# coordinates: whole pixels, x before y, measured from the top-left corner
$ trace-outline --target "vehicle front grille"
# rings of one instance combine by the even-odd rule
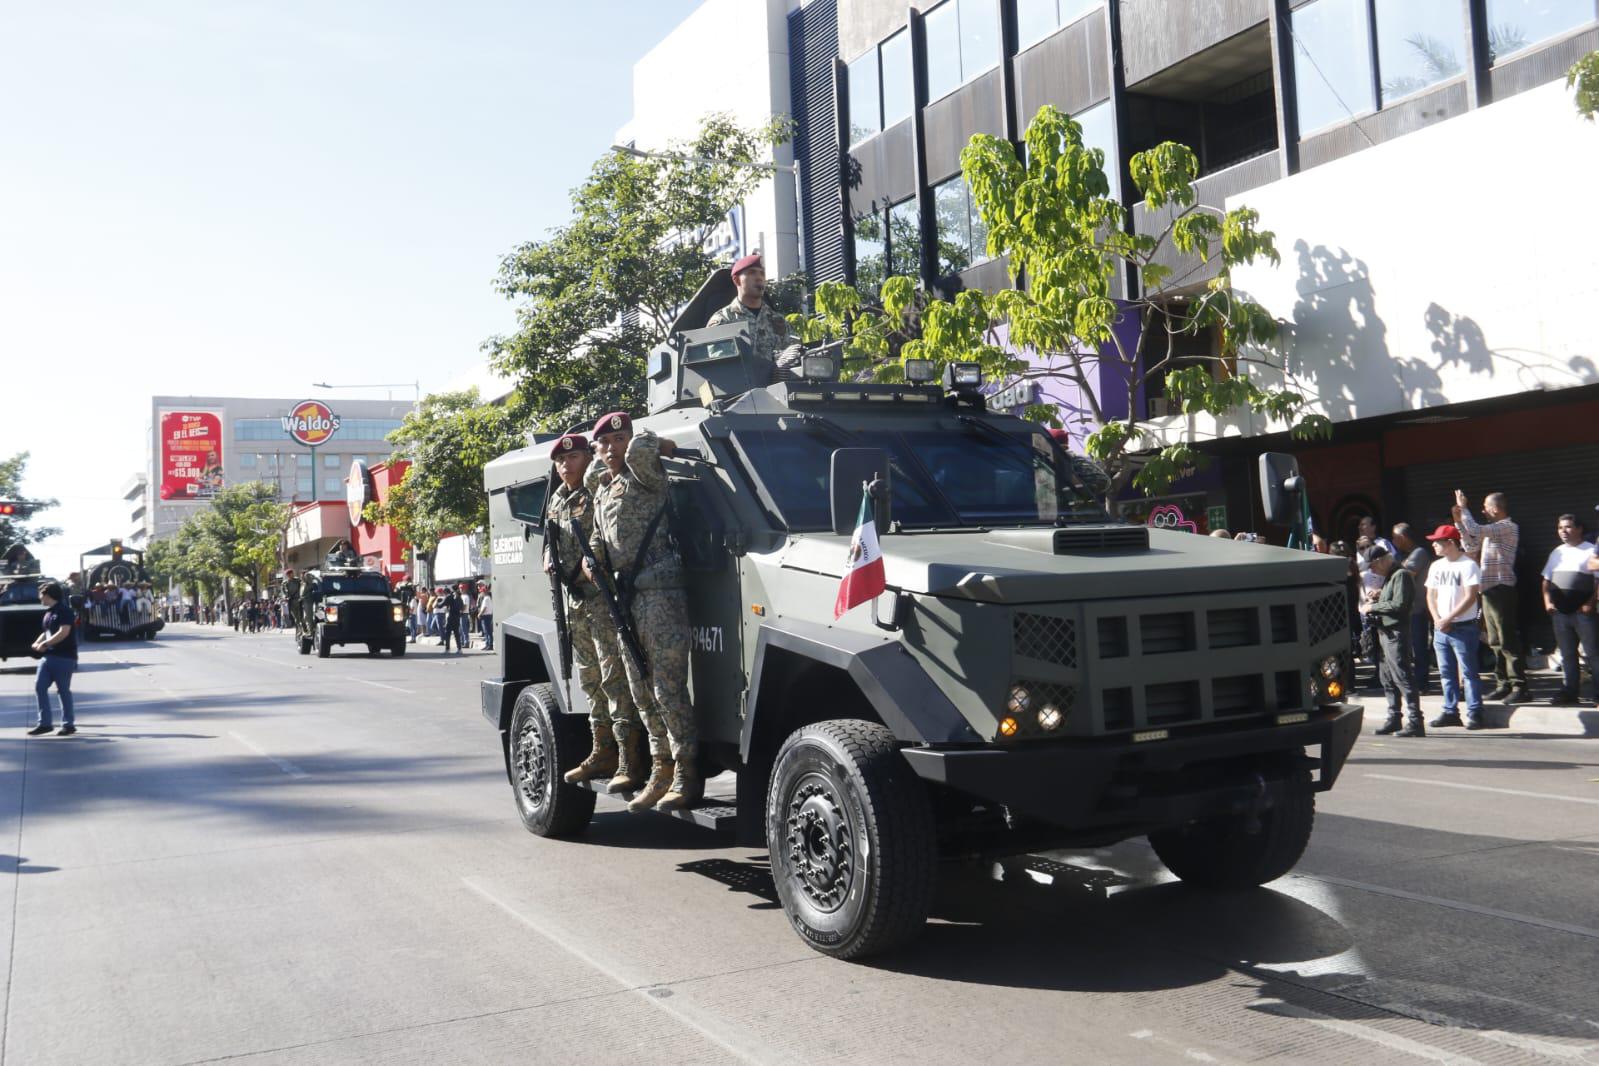
[[[1011,617],[1012,679],[1025,679],[1030,688],[1047,682],[1070,693],[1076,708],[1063,732],[1081,736],[1135,732],[1144,729],[1203,724],[1303,710],[1311,705],[1307,682],[1314,660],[1329,653],[1329,645],[1347,639],[1345,591],[1339,586],[1253,591],[1246,590],[1018,610]]]
[[[340,625],[347,630],[359,629],[364,631],[382,628],[391,616],[391,605],[384,603],[372,602],[341,603],[339,610]]]
[[[1068,528],[1055,531],[1053,539],[1053,550],[1055,554],[1069,554],[1118,551],[1147,551],[1149,547],[1148,527],[1139,526]]]
[[[1077,658],[1074,620],[1062,617],[1017,611],[1013,619],[1013,646],[1016,655],[1068,667],[1077,666]]]

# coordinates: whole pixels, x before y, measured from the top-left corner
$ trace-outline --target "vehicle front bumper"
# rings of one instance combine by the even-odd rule
[[[1307,721],[1288,725],[1259,725],[1197,732],[1137,743],[1126,737],[954,749],[911,747],[901,751],[920,778],[1006,808],[1012,813],[1072,830],[1124,826],[1141,831],[1249,809],[1261,792],[1261,779],[1249,768],[1272,755],[1301,756],[1306,748],[1319,748],[1318,770],[1313,787],[1320,792],[1332,787],[1361,730],[1362,707],[1345,703],[1313,712]]]

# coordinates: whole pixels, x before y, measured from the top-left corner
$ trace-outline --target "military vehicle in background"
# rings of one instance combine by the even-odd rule
[[[120,539],[111,539],[107,544],[80,554],[79,574],[82,582],[81,596],[74,596],[72,606],[78,617],[78,634],[80,641],[99,639],[155,639],[166,624],[156,611],[154,592],[143,564],[144,552],[139,549],[126,547]]]
[[[41,602],[39,590],[49,579],[41,575],[38,561],[24,545],[15,544],[0,553],[0,662],[12,658],[35,657],[31,644],[39,636],[45,611]]]
[[[673,326],[671,345],[648,359],[649,414],[635,423],[677,443],[666,465],[674,503],[671,527],[685,562],[691,627],[690,684],[705,777],[732,770],[736,782],[712,781],[705,803],[672,815],[728,833],[740,843],[769,849],[771,876],[792,928],[818,952],[853,959],[892,948],[916,936],[930,911],[941,857],[1108,845],[1142,835],[1177,877],[1204,887],[1247,889],[1288,873],[1311,835],[1315,793],[1332,787],[1359,733],[1360,707],[1345,703],[1351,670],[1344,559],[1114,522],[1084,485],[1072,460],[1041,426],[988,408],[976,365],[953,365],[934,384],[931,364],[909,363],[904,385],[842,380],[834,354],[806,354],[801,380],[773,383],[738,326],[699,327],[733,292],[714,277]],[[591,748],[583,693],[563,690],[549,587],[541,568],[543,504],[553,476],[546,445],[509,453],[486,466],[496,581],[499,676],[482,683],[481,712],[498,733],[516,809],[527,830],[542,836],[575,836],[590,822],[602,781],[571,785],[561,779]],[[886,592],[835,620],[834,605],[868,485],[885,567]],[[1288,465],[1268,466],[1268,521],[1285,521],[1305,487]]]
[[[364,568],[358,556],[343,541],[329,553],[323,566],[301,574],[301,599],[296,616],[295,637],[300,655],[310,654],[314,648],[318,657],[329,658],[334,647],[354,644],[363,645],[372,656],[387,648],[395,658],[406,654],[404,609],[382,573]]]

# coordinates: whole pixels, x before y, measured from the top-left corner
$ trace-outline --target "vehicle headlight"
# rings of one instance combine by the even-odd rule
[[[1323,679],[1331,680],[1339,678],[1342,673],[1342,663],[1339,656],[1333,655],[1325,658],[1319,665],[1319,672]]]
[[[392,608],[392,617],[395,622],[403,622],[405,617],[403,607],[395,604]]]
[[[1055,703],[1045,703],[1038,713],[1038,723],[1045,731],[1052,731],[1058,729],[1064,720],[1064,715]]]
[[[326,609],[325,616],[327,621],[334,622],[338,621],[339,609],[337,606],[330,605]]]
[[[1031,701],[1031,695],[1027,688],[1019,683],[1011,688],[1006,705],[1007,709],[1012,715],[1017,716],[1025,714],[1029,708]]]

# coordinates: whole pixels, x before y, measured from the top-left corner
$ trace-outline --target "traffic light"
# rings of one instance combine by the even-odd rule
[[[121,539],[112,539],[110,543],[111,549],[111,554],[114,561],[121,561],[123,554],[123,544]]]
[[[33,512],[35,505],[23,500],[0,500],[0,517],[11,518],[26,518]]]

